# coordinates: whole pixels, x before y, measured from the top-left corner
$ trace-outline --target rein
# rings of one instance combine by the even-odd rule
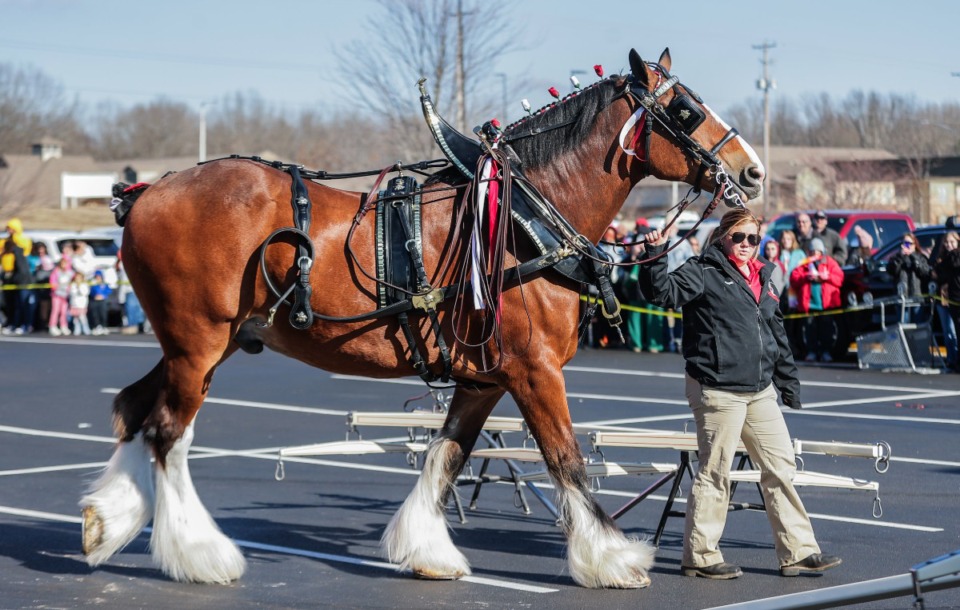
[[[500,296],[509,284],[522,282],[526,274],[539,272],[573,256],[584,262],[589,282],[598,289],[604,314],[619,331],[619,307],[609,275],[614,267],[632,266],[640,262],[615,262],[581,234],[565,218],[520,172],[512,173],[510,143],[571,126],[580,120],[580,115],[549,125],[539,125],[516,133],[500,132],[495,120],[475,130],[485,151],[480,157],[475,173],[465,172],[472,182],[416,190],[417,195],[453,190],[455,202],[463,198],[463,205],[455,206],[448,244],[467,247],[456,256],[452,250],[439,261],[433,280],[453,277],[454,284],[435,289],[428,277],[408,220],[399,217],[409,254],[418,277],[415,291],[387,281],[365,270],[352,246],[355,232],[368,212],[407,198],[410,191],[391,188],[380,192],[380,184],[392,170],[401,173],[405,169],[426,174],[426,170],[450,166],[453,161],[433,160],[406,166],[399,164],[380,170],[345,174],[306,171],[297,166],[247,157],[289,173],[294,181],[294,212],[296,227],[277,229],[261,245],[260,267],[268,289],[278,298],[264,326],[272,325],[277,309],[294,295],[290,325],[303,330],[316,319],[343,323],[397,316],[409,344],[411,365],[426,382],[436,379],[417,350],[417,338],[409,327],[408,312],[418,310],[429,317],[444,363],[442,381],[450,379],[452,361],[443,340],[437,309],[446,298],[454,298],[451,313],[456,342],[466,346],[482,346],[493,340],[497,354],[495,362],[484,362],[484,374],[498,369],[502,352]],[[627,155],[637,156],[634,150],[623,147],[626,133],[639,123],[631,148],[643,140],[642,174],[651,175],[650,145],[655,122],[691,160],[700,163],[693,189],[673,208],[678,211],[664,228],[672,227],[686,208],[699,197],[700,185],[708,174],[715,183],[714,195],[695,225],[671,246],[643,263],[666,256],[689,237],[720,204],[743,207],[744,203],[718,157],[720,150],[739,135],[732,127],[709,151],[690,136],[707,117],[703,108],[689,99],[701,100],[688,88],[677,89],[668,106],[659,100],[681,83],[660,64],[633,63],[632,73],[616,85],[624,87],[615,97],[626,97],[637,105],[620,132],[619,145]],[[313,249],[309,234],[309,203],[301,178],[320,180],[374,175],[378,176],[370,192],[363,195],[346,237],[345,247],[352,263],[365,278],[407,297],[367,313],[342,317],[322,315],[309,309],[309,274],[313,264]],[[511,229],[511,182],[532,202],[540,222],[560,243],[548,251],[536,236],[531,236],[541,248],[539,257],[507,267],[508,244],[519,254]],[[281,294],[267,274],[266,249],[279,234],[293,232],[299,253],[294,265],[297,277],[292,286]],[[479,335],[472,338],[457,334],[458,319],[481,313]],[[659,76],[652,92],[645,87],[650,71]],[[466,226],[473,231],[468,245],[460,230]],[[480,234],[486,218],[486,239]],[[485,209],[488,188],[491,207]],[[613,245],[646,244],[646,239],[634,243]]]

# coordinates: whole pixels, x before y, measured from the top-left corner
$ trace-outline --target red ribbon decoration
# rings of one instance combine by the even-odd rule
[[[598,64],[593,66],[593,68],[598,77],[602,78],[604,74],[603,68],[602,65]]]
[[[637,151],[637,145],[644,127],[647,120],[647,114],[644,112],[641,119],[637,125],[632,139],[630,145],[630,150],[634,151],[638,160],[645,161]]]
[[[491,169],[490,180],[488,183],[488,243],[491,250],[490,254],[492,257],[492,249],[496,231],[497,221],[499,210],[499,182],[497,179],[499,169],[495,160],[491,159]]]

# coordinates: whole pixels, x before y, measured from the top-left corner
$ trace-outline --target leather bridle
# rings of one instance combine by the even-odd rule
[[[699,161],[699,169],[694,188],[698,191],[705,173],[711,170],[718,189],[723,185],[723,201],[730,207],[745,207],[736,186],[727,174],[718,156],[721,149],[739,135],[735,128],[729,128],[726,134],[710,149],[705,148],[691,136],[706,118],[700,97],[680,82],[678,77],[672,75],[659,63],[648,63],[649,68],[661,77],[655,89],[651,92],[641,83],[639,75],[632,73],[628,76],[624,94],[636,101],[639,106],[631,120],[636,123],[643,117],[643,144],[645,152],[641,160],[644,164],[644,173],[650,176],[650,157],[649,153],[650,139],[655,121],[673,138],[678,142],[687,154]],[[660,99],[670,90],[674,90],[674,98],[669,105],[660,104]]]

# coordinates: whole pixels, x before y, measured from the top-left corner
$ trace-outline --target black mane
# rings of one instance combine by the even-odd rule
[[[542,166],[553,159],[578,147],[590,132],[598,114],[612,102],[622,91],[622,81],[620,77],[611,77],[588,87],[576,94],[568,97],[560,102],[544,107],[531,116],[520,120],[506,127],[504,131],[504,137],[523,162],[524,166],[529,168]],[[526,134],[533,129],[545,130],[537,135],[511,140],[511,136]],[[570,121],[569,125],[553,129],[549,128]]]

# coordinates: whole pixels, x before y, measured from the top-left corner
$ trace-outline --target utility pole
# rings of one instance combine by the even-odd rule
[[[455,67],[455,95],[457,128],[463,133],[468,133],[466,124],[467,120],[466,111],[464,67],[464,43],[463,20],[463,11],[462,0],[458,0],[456,11],[457,33]]]
[[[776,84],[769,74],[769,67],[771,62],[769,58],[769,50],[776,47],[776,43],[764,42],[763,44],[751,46],[754,50],[762,50],[763,56],[761,62],[763,66],[762,77],[757,80],[757,88],[763,92],[763,112],[764,116],[763,135],[763,162],[766,175],[764,188],[762,214],[767,217],[769,207],[768,203],[771,199],[772,189],[773,184],[771,167],[769,158],[770,142],[770,120],[769,105],[770,91],[776,88]],[[779,210],[779,202],[776,202],[775,212]]]
[[[207,103],[203,102],[200,107],[199,128],[199,145],[198,158],[199,162],[206,162],[206,144],[207,132],[206,121]]]
[[[501,81],[501,102],[502,106],[501,111],[502,113],[501,120],[504,126],[510,123],[507,115],[508,111],[507,102],[507,73],[499,72],[495,74]]]

